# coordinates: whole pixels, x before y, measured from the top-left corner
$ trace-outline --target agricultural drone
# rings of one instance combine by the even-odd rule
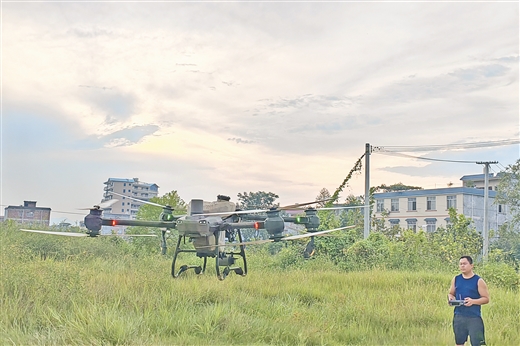
[[[88,231],[84,233],[37,231],[24,229],[25,231],[59,235],[96,237],[102,235],[100,231],[103,226],[137,226],[157,228],[161,229],[161,245],[162,253],[166,255],[166,235],[176,228],[178,236],[172,262],[171,273],[174,278],[191,269],[197,274],[202,274],[206,270],[208,258],[214,258],[216,273],[219,280],[224,280],[231,272],[243,276],[247,275],[246,245],[274,242],[289,241],[310,237],[312,247],[314,237],[355,226],[343,227],[329,230],[319,231],[320,221],[316,208],[309,207],[300,211],[306,216],[287,217],[280,214],[283,210],[294,209],[324,201],[318,201],[281,207],[274,207],[269,209],[239,210],[228,196],[219,195],[216,202],[209,202],[198,199],[192,199],[188,205],[187,214],[181,216],[173,214],[173,208],[155,203],[123,195],[113,192],[113,194],[151,205],[163,208],[158,221],[108,219],[102,217],[102,210],[115,203],[111,200],[93,207],[85,218],[84,222]],[[242,235],[244,229],[266,230],[269,235],[269,239],[245,242]],[[305,226],[307,233],[290,236],[283,236],[286,222],[298,224]],[[179,253],[192,253],[201,259],[202,263],[197,265],[177,264]],[[337,208],[322,208],[321,210]],[[141,236],[156,236],[151,234]],[[186,247],[185,243],[192,243]]]

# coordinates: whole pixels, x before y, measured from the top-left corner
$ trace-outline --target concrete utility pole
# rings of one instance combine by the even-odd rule
[[[364,239],[367,239],[370,233],[370,199],[369,201],[370,195],[370,159],[371,147],[369,143],[366,143],[365,152],[365,197],[364,220]]]
[[[489,241],[489,229],[488,212],[489,204],[488,200],[489,196],[489,165],[498,163],[499,162],[495,161],[490,162],[475,162],[478,164],[484,164],[484,182],[485,180],[484,189],[484,214],[483,235],[482,233],[483,239],[483,251],[482,249],[483,260],[487,260],[488,255]]]

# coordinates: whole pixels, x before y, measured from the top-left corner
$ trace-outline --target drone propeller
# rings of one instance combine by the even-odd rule
[[[86,237],[89,235],[85,233],[67,232],[59,232],[47,231],[37,230],[23,229],[19,229],[22,231],[36,233],[48,234],[55,235],[67,236],[74,237]]]
[[[348,226],[327,230],[315,232],[311,232],[303,234],[291,236],[290,236],[280,239],[285,241],[292,240],[300,239],[310,237],[319,236],[324,235],[328,233],[340,230],[348,229],[356,227],[355,225],[351,225],[353,226]]]
[[[322,236],[332,232],[347,229],[357,227],[354,225],[348,226],[327,230],[315,232],[311,232],[303,234],[291,236],[283,237],[278,240],[280,241],[290,241],[300,239],[317,236]],[[261,240],[246,242],[236,243],[232,243],[224,244],[229,246],[244,245],[257,245],[276,241],[273,239],[266,239],[265,240]]]
[[[125,195],[117,193],[112,191],[110,193],[123,197],[127,198],[143,203],[163,208],[167,208],[172,209],[171,206],[167,206],[161,205],[156,203],[143,200]]]
[[[330,200],[333,200],[333,198],[326,198],[328,199],[319,200],[311,202],[301,203],[297,203],[292,205],[284,206],[277,209],[281,210],[284,210],[298,208],[302,206],[310,205],[319,203],[326,202]]]
[[[203,216],[220,216],[227,215],[225,216],[232,215],[249,214],[260,213],[270,211],[277,211],[294,209],[300,207],[313,204],[318,203],[324,202],[333,199],[331,198],[327,199],[321,200],[316,201],[290,205],[281,207],[277,207],[269,209],[262,209],[244,210],[232,212],[228,212],[206,213],[198,214],[196,215]]]
[[[329,207],[320,208],[316,209],[319,211],[326,210],[331,210],[348,209],[356,209],[365,208],[366,206],[362,205],[364,206],[347,206]]]
[[[97,210],[104,209],[109,207],[118,201],[118,199],[112,199],[107,201],[106,201],[94,206],[90,208],[80,208],[77,210]]]
[[[77,237],[89,237],[90,235],[86,233],[70,232],[66,232],[46,231],[38,230],[24,229],[20,229],[21,231],[46,234],[62,236]],[[117,236],[124,237],[122,236],[143,237],[157,237],[157,235],[151,234],[99,234],[99,236]]]

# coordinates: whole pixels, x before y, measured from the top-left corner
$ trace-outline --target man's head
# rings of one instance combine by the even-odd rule
[[[459,260],[459,268],[462,274],[470,274],[473,270],[473,261],[471,257],[469,256],[461,256]]]

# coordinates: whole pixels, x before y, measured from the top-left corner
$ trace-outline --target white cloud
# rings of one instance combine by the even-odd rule
[[[94,204],[101,198],[103,181],[109,177],[135,177],[160,184],[162,193],[177,188],[183,198],[212,198],[220,193],[231,195],[245,191],[270,190],[280,195],[281,202],[292,203],[314,198],[323,186],[333,191],[363,153],[365,143],[376,145],[423,145],[510,138],[519,135],[518,78],[519,24],[517,3],[101,3],[3,3],[2,32],[3,162],[2,203],[19,204],[24,199],[39,199],[58,210]],[[457,179],[463,169],[470,173],[480,172],[480,168],[450,168],[440,171],[433,164],[413,163],[401,158],[376,157],[372,166],[374,184],[398,182],[426,185],[435,180]],[[349,191],[363,194],[363,177],[355,177]],[[86,190],[71,200],[62,186]],[[517,158],[514,150],[504,150],[504,165]],[[46,184],[30,182],[36,172]],[[476,154],[469,150],[461,156]]]

